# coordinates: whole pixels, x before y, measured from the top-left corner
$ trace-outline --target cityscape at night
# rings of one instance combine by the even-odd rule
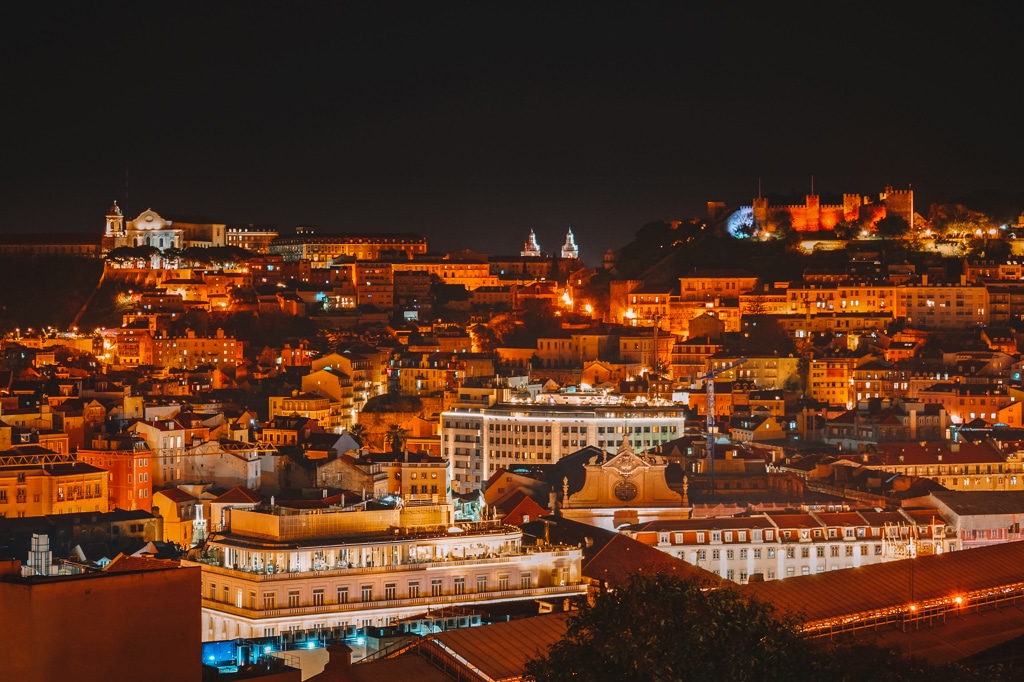
[[[8,104],[0,230],[0,679],[311,682],[577,680],[1006,680],[1024,677],[1024,162],[1014,90],[1022,68],[1015,25],[981,9],[954,16],[902,6],[809,7],[358,5],[288,7],[259,3],[239,7],[38,10],[32,30],[7,30],[2,49]]]

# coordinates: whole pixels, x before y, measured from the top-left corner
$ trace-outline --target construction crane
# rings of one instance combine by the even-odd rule
[[[747,357],[741,357],[736,360],[717,368],[711,368],[709,359],[709,368],[707,373],[696,378],[696,381],[705,380],[706,398],[706,421],[707,433],[706,454],[708,460],[710,487],[712,496],[715,492],[714,471],[714,446],[716,429],[715,406],[715,396],[714,381],[718,376],[747,362]]]

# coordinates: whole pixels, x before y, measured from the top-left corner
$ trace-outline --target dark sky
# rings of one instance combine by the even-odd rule
[[[765,193],[807,192],[813,173],[818,191],[876,193],[886,184],[915,187],[918,207],[978,188],[1024,190],[1024,144],[1019,133],[1022,59],[1016,24],[1003,5],[961,4],[956,14],[942,14],[935,3],[911,10],[894,3],[762,4],[756,9],[696,9],[683,2],[661,5],[473,3],[337,3],[224,4],[187,12],[165,3],[148,7],[46,9],[0,29],[5,124],[0,232],[99,231],[111,199],[125,203],[125,169],[128,175],[127,213],[132,217],[149,206],[167,217],[201,216],[221,222],[316,225],[321,231],[411,231],[427,235],[432,250],[472,248],[515,253],[532,226],[546,250],[555,250],[571,224],[590,263],[607,248],[621,246],[646,221],[703,215],[706,201],[749,202],[760,178]]]

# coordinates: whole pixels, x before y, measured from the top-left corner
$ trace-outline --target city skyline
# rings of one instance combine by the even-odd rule
[[[96,229],[109,202],[117,198],[130,216],[151,207],[167,217],[200,215],[222,223],[273,223],[283,232],[301,224],[332,232],[418,232],[438,251],[515,252],[531,228],[550,252],[571,226],[588,263],[651,220],[685,219],[705,214],[705,202],[746,203],[758,193],[804,195],[814,181],[817,192],[875,194],[887,186],[914,188],[922,208],[984,187],[1017,193],[1023,173],[1012,110],[1000,95],[1013,80],[1011,28],[989,16],[920,16],[911,9],[886,7],[883,16],[836,18],[789,9],[648,8],[617,13],[593,7],[586,11],[410,10],[388,14],[365,8],[330,15],[308,10],[282,15],[257,6],[240,16],[222,8],[191,14],[83,10],[46,18],[51,40],[17,34],[7,45],[11,90],[20,93],[3,182],[10,194],[0,209],[0,232],[81,232]]]

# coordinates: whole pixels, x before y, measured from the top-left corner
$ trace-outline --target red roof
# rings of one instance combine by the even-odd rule
[[[221,495],[212,501],[213,503],[224,504],[235,504],[258,503],[262,502],[262,496],[257,492],[242,486],[236,486]]]
[[[123,554],[118,554],[103,570],[108,573],[119,572],[127,572],[175,569],[180,567],[179,561],[150,558],[148,557],[132,556]]]

